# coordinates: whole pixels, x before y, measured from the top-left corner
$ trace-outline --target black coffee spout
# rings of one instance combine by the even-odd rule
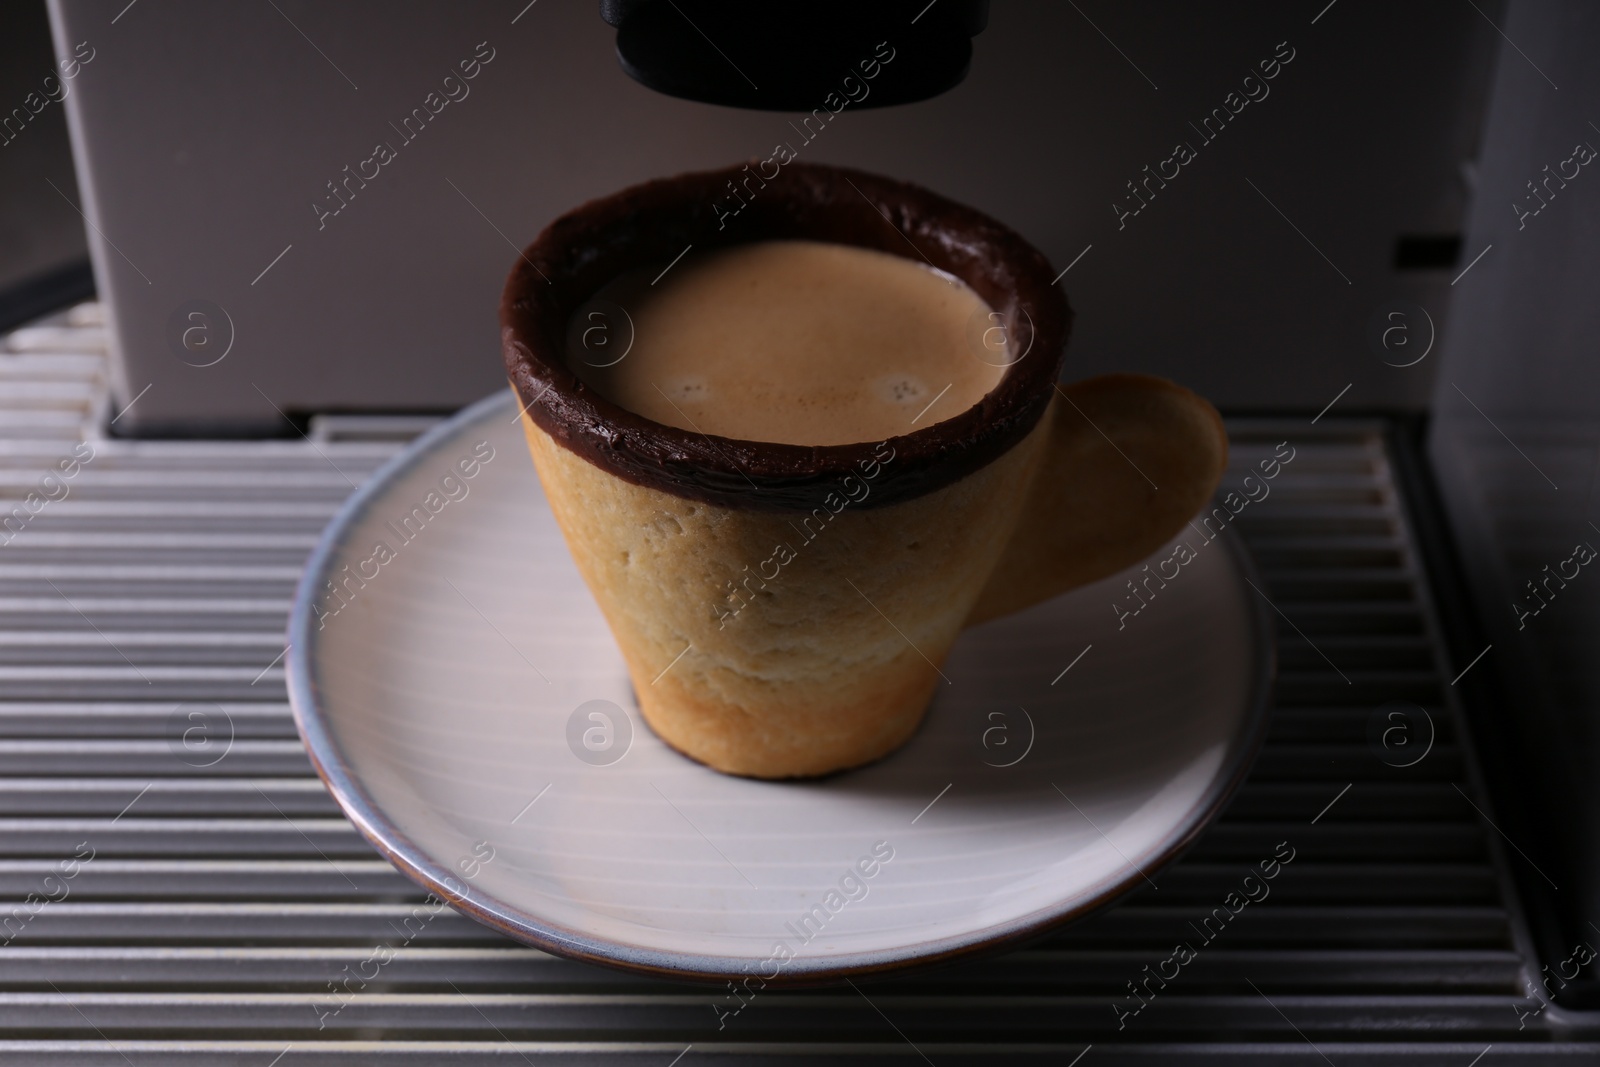
[[[970,66],[973,37],[986,27],[988,0],[744,0],[601,0],[601,16],[617,30],[617,54],[623,70],[639,83],[667,95],[726,106],[783,111],[806,111],[829,106],[830,94],[856,108],[908,103],[931,98],[959,84]]]

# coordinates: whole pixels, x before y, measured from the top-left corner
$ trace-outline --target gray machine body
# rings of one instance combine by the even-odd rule
[[[57,52],[88,42],[95,54],[66,99],[100,293],[110,312],[119,398],[145,394],[118,427],[129,434],[251,433],[282,426],[280,412],[452,409],[499,386],[497,297],[516,252],[556,215],[586,200],[652,177],[769,156],[784,142],[802,159],[853,165],[920,183],[993,214],[1036,242],[1057,265],[1078,316],[1067,362],[1071,378],[1119,368],[1169,375],[1232,409],[1319,409],[1348,384],[1347,408],[1421,409],[1429,399],[1435,360],[1397,369],[1365,340],[1372,315],[1392,300],[1410,301],[1442,325],[1453,269],[1397,270],[1397,239],[1458,233],[1467,203],[1482,100],[1498,37],[1471,8],[1411,7],[1385,12],[1376,31],[1369,11],[1333,9],[1320,19],[1264,2],[1220,10],[1176,4],[1109,10],[1090,23],[1070,5],[994,4],[963,84],[926,103],[873,110],[845,108],[817,131],[798,115],[735,110],[668,98],[637,85],[617,67],[613,34],[591,2],[313,5],[51,0]],[[729,57],[759,80],[762,57]]]

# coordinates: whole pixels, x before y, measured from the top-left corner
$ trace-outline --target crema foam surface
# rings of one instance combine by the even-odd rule
[[[657,422],[719,437],[803,445],[830,445],[880,441],[926,428],[971,408],[1000,381],[1007,361],[1004,334],[984,300],[960,280],[909,259],[847,245],[784,239],[689,254],[677,263],[630,272],[609,283],[577,312],[568,327],[567,362],[582,381],[619,406]]]

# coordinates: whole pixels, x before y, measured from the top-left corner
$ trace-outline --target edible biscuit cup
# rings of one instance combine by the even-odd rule
[[[645,720],[668,745],[722,772],[765,778],[815,776],[868,763],[893,751],[914,733],[941,678],[939,667],[962,628],[1030,605],[1130,566],[1162,545],[1210,499],[1226,463],[1226,439],[1219,416],[1205,400],[1165,380],[1121,374],[1058,386],[1071,313],[1045,257],[1002,223],[920,188],[862,172],[794,162],[765,184],[725,228],[713,206],[739,168],[648,182],[587,204],[552,222],[510,272],[501,305],[503,353],[538,476],[576,562],[622,649]],[[711,437],[651,421],[614,405],[580,382],[565,362],[569,320],[597,290],[627,269],[666,264],[691,245],[697,250],[771,239],[805,239],[853,245],[923,261],[962,279],[1001,316],[1013,360],[991,393],[956,417],[886,441],[815,447]]]

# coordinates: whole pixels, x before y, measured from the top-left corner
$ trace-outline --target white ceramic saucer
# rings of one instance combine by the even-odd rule
[[[786,784],[724,777],[661,744],[639,717],[621,658],[569,555],[539,487],[508,391],[474,405],[417,441],[349,500],[312,556],[290,620],[289,688],[298,725],[315,765],[351,821],[403,872],[485,923],[555,953],[657,974],[806,981],[904,966],[1012,943],[1095,909],[1142,885],[1196,837],[1242,779],[1265,733],[1274,657],[1272,620],[1245,580],[1252,568],[1231,532],[1209,544],[1190,536],[1198,555],[1121,629],[1112,601],[1126,602],[1125,577],[1113,578],[966,633],[955,647],[925,725],[904,749],[874,766],[816,781]]]

